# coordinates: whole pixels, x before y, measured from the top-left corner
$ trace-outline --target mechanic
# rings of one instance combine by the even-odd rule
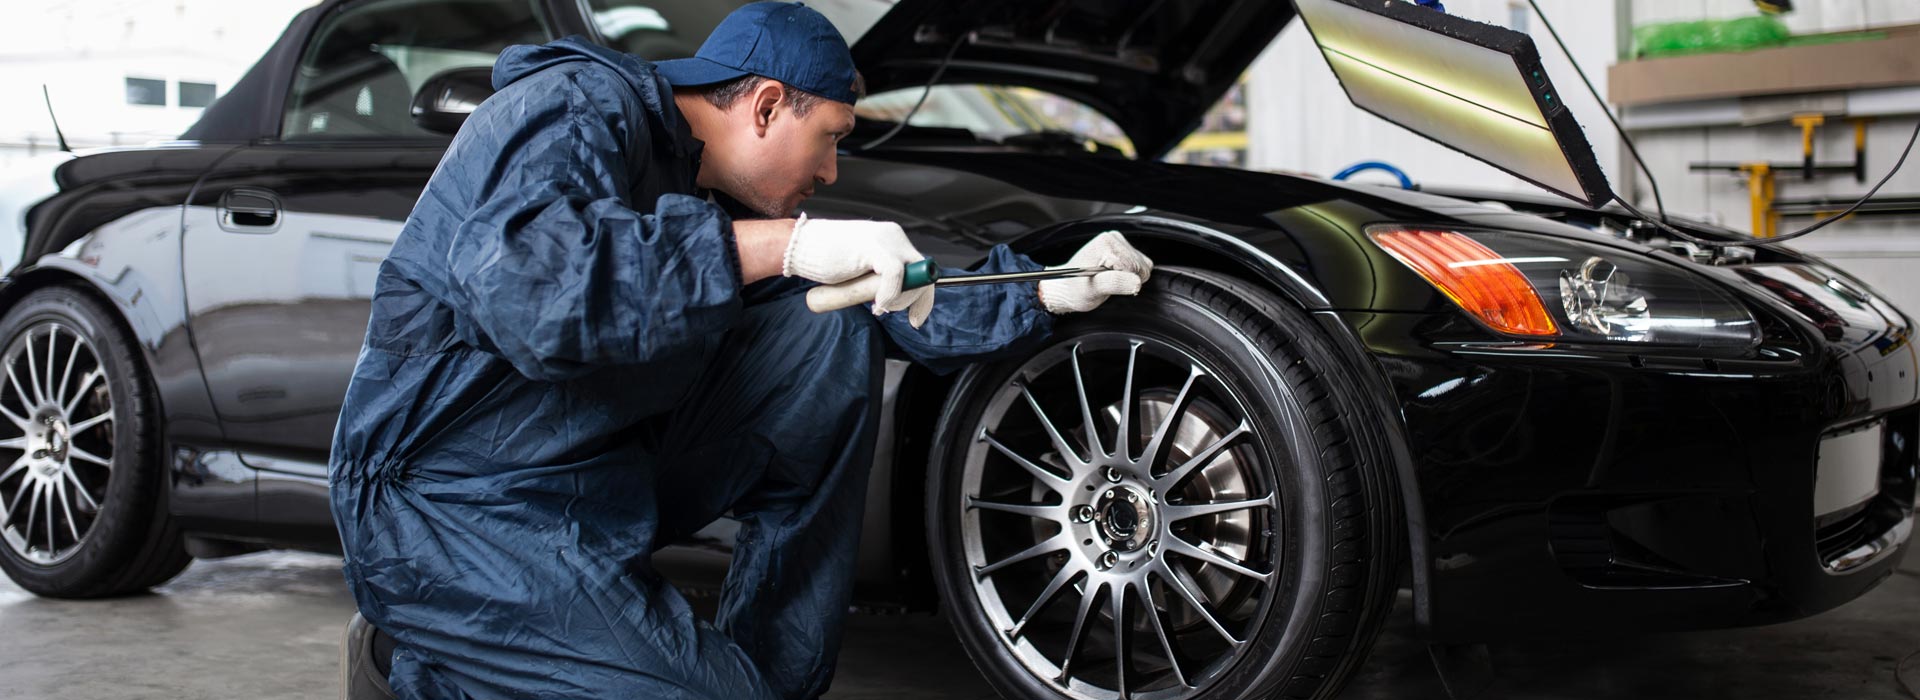
[[[1031,348],[1048,334],[1052,314],[1093,309],[1111,294],[1136,294],[1152,265],[1116,233],[1093,239],[1069,264],[1113,269],[1094,277],[944,290],[937,308],[930,288],[900,290],[904,264],[923,258],[896,223],[789,218],[816,185],[835,181],[836,143],[852,130],[859,82],[846,42],[824,16],[799,4],[758,2],[729,14],[693,58],[652,63],[574,38],[504,50],[493,71],[496,94],[479,106],[456,136],[379,271],[368,331],[336,429],[330,464],[332,506],[346,555],[345,573],[361,613],[397,641],[390,678],[399,698],[630,697],[745,699],[818,697],[828,687],[847,609],[877,415],[884,342],[937,372]],[[649,555],[729,513],[742,524],[715,621],[707,624],[651,565]],[[811,314],[801,293],[812,284],[841,282],[873,273],[885,280],[871,308]],[[998,246],[983,265],[987,271],[1039,270],[1035,262]]]

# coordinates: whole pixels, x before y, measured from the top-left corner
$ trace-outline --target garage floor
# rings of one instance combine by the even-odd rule
[[[267,553],[197,564],[152,595],[112,601],[71,602],[37,599],[0,578],[0,698],[123,699],[231,698],[304,699],[336,697],[339,633],[353,606],[339,579],[338,558],[294,553]],[[1920,681],[1920,634],[1920,558],[1911,556],[1901,572],[1865,598],[1815,619],[1765,628],[1665,635],[1609,641],[1490,645],[1497,678],[1487,697],[1556,699],[1627,698],[1909,700],[1895,678],[1895,665],[1906,658],[1910,683]],[[927,615],[863,616],[853,617],[832,699],[993,698],[944,624]],[[1403,609],[1397,613],[1361,677],[1342,697],[1351,700],[1445,698],[1421,645],[1408,638],[1410,620]]]

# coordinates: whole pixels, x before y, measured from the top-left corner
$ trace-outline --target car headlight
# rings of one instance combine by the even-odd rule
[[[1491,231],[1378,226],[1367,229],[1372,241],[1425,279],[1444,295],[1493,330],[1510,335],[1578,341],[1613,341],[1701,347],[1742,347],[1758,341],[1758,326],[1745,307],[1688,271],[1626,251],[1580,241],[1538,235]]]

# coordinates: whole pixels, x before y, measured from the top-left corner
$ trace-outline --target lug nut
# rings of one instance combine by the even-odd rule
[[[1111,482],[1117,483],[1121,481],[1123,475],[1116,468],[1109,467],[1105,473],[1106,478]]]
[[[1118,561],[1118,556],[1117,552],[1109,550],[1102,554],[1098,561],[1101,569],[1110,569],[1117,565]]]
[[[1128,503],[1138,503],[1138,496],[1131,492],[1126,495],[1126,499]]]
[[[1086,523],[1090,522],[1094,519],[1095,513],[1093,507],[1086,505],[1078,505],[1072,511],[1072,517],[1076,522]]]
[[[1147,545],[1146,552],[1149,557],[1153,557],[1157,556],[1159,547],[1159,541],[1156,539],[1150,541]]]

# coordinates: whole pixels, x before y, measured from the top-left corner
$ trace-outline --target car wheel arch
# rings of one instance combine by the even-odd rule
[[[157,328],[159,320],[140,304],[142,294],[135,292],[131,297],[111,291],[81,269],[69,269],[79,267],[79,263],[49,255],[37,266],[16,270],[0,289],[0,311],[10,309],[33,292],[53,286],[64,286],[78,290],[106,304],[115,311],[114,321],[120,329],[134,339],[140,348],[139,358],[145,371],[151,373],[157,359],[153,352],[160,339],[142,327]],[[141,315],[147,316],[145,324],[135,323],[134,318]]]

